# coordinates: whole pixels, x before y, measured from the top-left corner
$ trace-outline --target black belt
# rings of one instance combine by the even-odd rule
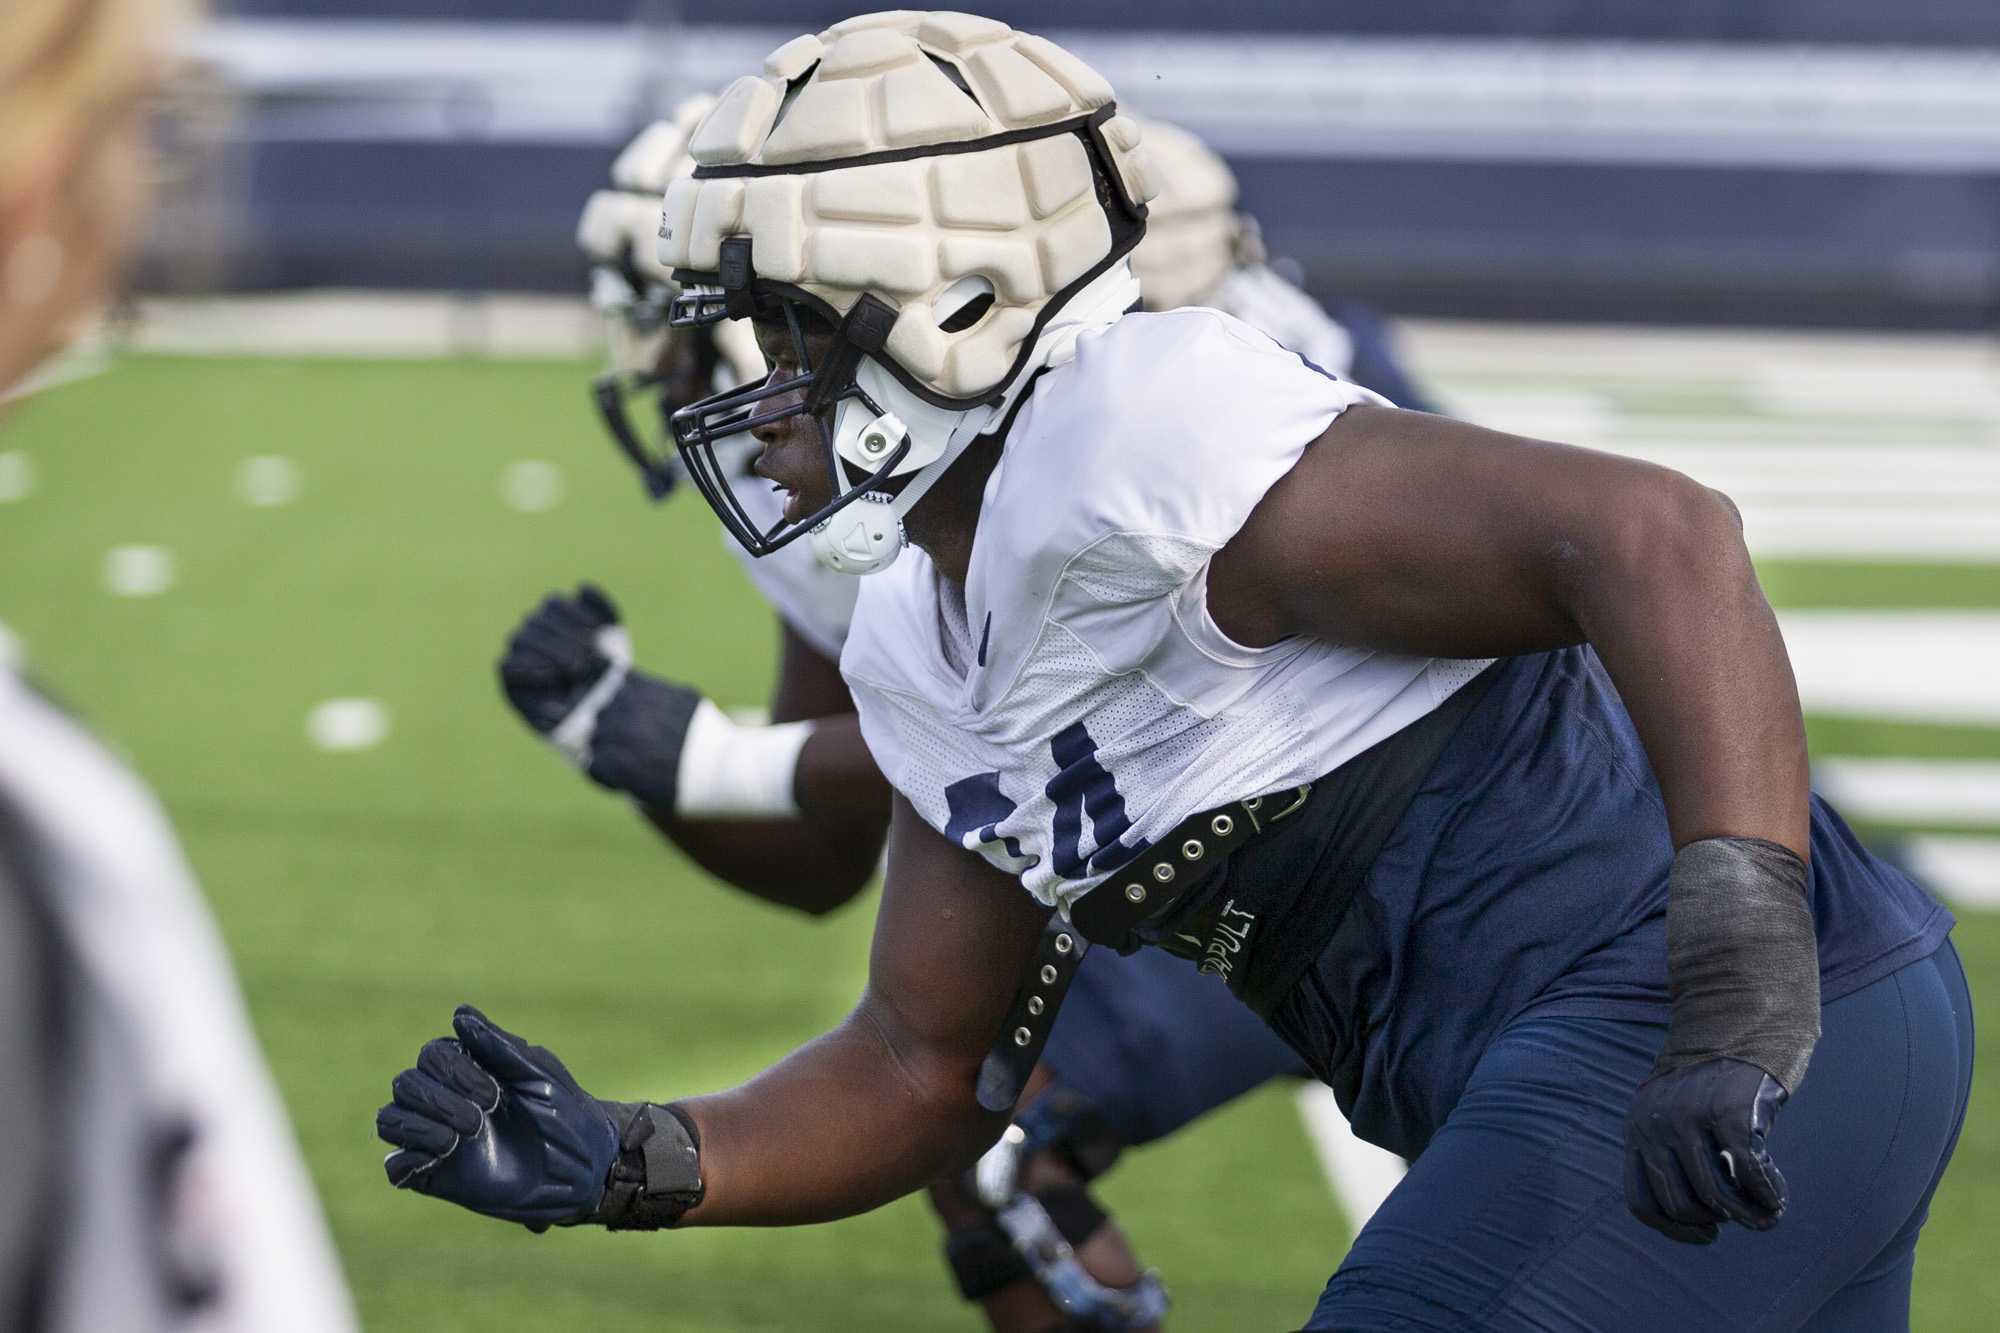
[[[1046,1044],[1057,1013],[1081,961],[1092,944],[1123,942],[1141,922],[1167,909],[1203,881],[1225,858],[1303,807],[1312,788],[1307,783],[1292,790],[1233,803],[1188,817],[1155,846],[1074,902],[1068,922],[1058,914],[1050,919],[1028,964],[997,1041],[982,1064],[977,1087],[978,1104],[993,1112],[1014,1107]]]
[[[1384,844],[1452,737],[1494,683],[1498,664],[1493,664],[1430,713],[1310,784],[1208,810],[1184,820],[1164,839],[1073,903],[1069,921],[1053,916],[1041,937],[995,1045],[982,1063],[978,1084],[979,1105],[995,1111],[1012,1108],[1041,1055],[1060,1004],[1083,957],[1094,942],[1130,952],[1144,941],[1160,945],[1223,977],[1233,992],[1267,1021],[1332,937]],[[1248,850],[1224,878],[1213,873],[1235,853]],[[1310,819],[1291,820],[1311,801]],[[1182,951],[1188,938],[1198,941],[1194,955]],[[1283,821],[1278,836],[1262,839]]]

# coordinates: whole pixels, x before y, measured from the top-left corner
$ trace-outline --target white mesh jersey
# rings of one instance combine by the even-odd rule
[[[1079,342],[1076,360],[1045,375],[1016,422],[984,497],[966,585],[943,581],[920,549],[863,582],[842,662],[872,754],[893,785],[943,834],[1013,873],[1041,901],[1063,907],[1194,812],[1312,780],[1431,711],[1484,664],[1402,657],[1301,637],[1256,650],[1230,642],[1206,613],[1207,562],[1238,531],[1256,503],[1342,410],[1380,397],[1314,370],[1245,323],[1210,309],[1132,315]]]
[[[721,538],[764,599],[813,648],[831,661],[839,661],[862,580],[821,566],[807,540],[797,540],[765,557],[753,557],[725,531]],[[736,491],[753,523],[768,531],[782,517],[783,499],[774,489],[745,487]],[[761,444],[744,450],[742,461],[724,460],[725,466],[747,466]]]

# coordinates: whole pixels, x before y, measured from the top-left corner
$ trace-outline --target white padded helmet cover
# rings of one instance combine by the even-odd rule
[[[1194,304],[1214,291],[1234,264],[1238,230],[1236,178],[1224,160],[1192,133],[1167,123],[1145,118],[1142,122],[1146,147],[1160,171],[1162,190],[1149,207],[1147,232],[1131,257],[1132,268],[1141,283],[1146,309],[1159,311]]]
[[[650,123],[619,153],[611,168],[611,187],[593,192],[576,227],[578,246],[593,263],[616,264],[628,256],[639,273],[675,291],[670,269],[660,265],[657,241],[661,216],[661,198],[673,181],[690,175],[697,164],[687,151],[689,135],[717,101],[711,94],[696,94],[677,104],[671,118]]]
[[[673,181],[690,176],[696,165],[686,148],[693,129],[717,102],[713,95],[704,93],[687,97],[675,106],[672,117],[648,124],[619,154],[611,166],[611,187],[592,192],[579,219],[575,239],[591,264],[615,267],[628,258],[637,273],[673,293],[679,291],[670,269],[660,266],[657,245],[663,193]],[[714,335],[736,384],[762,379],[767,369],[748,322],[728,321],[718,326]],[[663,332],[633,341],[620,329],[613,333],[612,362],[624,369],[644,369],[657,357]],[[637,298],[620,280],[613,284],[627,301]]]
[[[691,133],[689,154],[705,167],[800,165],[800,171],[672,181],[663,202],[658,257],[665,269],[713,270],[725,237],[748,235],[757,277],[799,286],[843,314],[866,291],[898,309],[886,352],[913,379],[949,399],[967,399],[1001,386],[1045,305],[1113,252],[1113,228],[1096,191],[1087,149],[1073,133],[970,152],[913,155],[902,160],[828,169],[813,165],[867,154],[942,146],[1079,119],[1112,102],[1112,88],[1087,65],[1052,43],[987,19],[949,11],[893,11],[861,16],[786,43],[766,58],[764,75],[737,79]],[[1142,204],[1159,192],[1158,174],[1140,147],[1141,130],[1129,117],[1112,116],[1101,129],[1127,199]],[[974,275],[992,283],[994,303],[970,328],[954,333],[940,329],[936,302],[954,284]]]

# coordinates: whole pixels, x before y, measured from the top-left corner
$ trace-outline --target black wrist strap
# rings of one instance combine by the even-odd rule
[[[602,1102],[603,1107],[620,1130],[620,1149],[598,1206],[578,1223],[602,1225],[611,1230],[654,1230],[675,1226],[686,1212],[700,1202],[705,1190],[699,1167],[699,1133],[692,1119],[679,1106]]]
[[[1796,1092],[1820,1033],[1820,994],[1816,940],[1805,862],[1786,847],[1761,839],[1722,837],[1690,843],[1677,854],[1669,878],[1667,945],[1672,1012],[1667,1041],[1653,1070],[1653,1075],[1719,1058],[1739,1060],[1760,1067],[1790,1092]]]

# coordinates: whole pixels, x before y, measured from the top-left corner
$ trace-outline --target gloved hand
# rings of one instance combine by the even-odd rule
[[[695,691],[631,669],[631,643],[614,604],[601,590],[586,582],[572,598],[553,593],[518,626],[498,667],[501,685],[510,703],[528,724],[600,785],[629,793],[651,808],[673,811],[681,747],[701,696]]]
[[[1704,1245],[1716,1240],[1718,1224],[1730,1219],[1756,1231],[1776,1226],[1789,1199],[1784,1181],[1765,1147],[1775,1114],[1788,1096],[1783,1087],[1760,1067],[1740,1061],[1720,1058],[1663,1072],[1640,1085],[1623,1126],[1626,1149],[1625,1190],[1628,1207],[1639,1220],[1675,1241]]]
[[[384,1161],[391,1184],[442,1198],[489,1216],[522,1223],[535,1230],[585,1219],[597,1208],[620,1150],[620,1130],[604,1104],[582,1091],[557,1056],[501,1029],[471,1006],[460,1006],[452,1021],[457,1037],[434,1040],[422,1047],[416,1067],[402,1072],[392,1081],[394,1101],[377,1114],[377,1135],[398,1149]]]

